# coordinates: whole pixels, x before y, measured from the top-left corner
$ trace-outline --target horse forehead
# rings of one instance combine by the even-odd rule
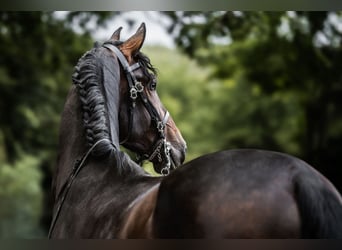
[[[142,67],[141,66],[138,68],[133,72],[136,78],[141,78],[145,76],[144,72]]]

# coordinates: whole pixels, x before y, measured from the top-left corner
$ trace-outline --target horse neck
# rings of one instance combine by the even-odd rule
[[[69,92],[61,117],[60,129],[59,134],[59,145],[58,150],[57,165],[55,169],[54,179],[53,183],[53,187],[56,195],[58,194],[61,187],[71,172],[75,161],[81,157],[87,150],[87,146],[84,128],[83,129],[82,122],[82,117],[80,101],[79,102],[76,86],[72,86],[71,90]]]
[[[97,157],[102,160],[96,164],[100,168],[99,164],[106,164],[115,165],[115,167],[111,166],[106,166],[114,171],[114,176],[120,176],[120,178],[129,176],[144,175],[144,173],[139,166],[132,161],[127,159],[123,153],[119,151],[119,123],[118,119],[119,103],[120,69],[117,61],[110,57],[103,51],[101,51],[100,57],[102,61],[96,63],[102,73],[97,82],[104,85],[101,86],[105,103],[105,107],[107,111],[105,117],[99,120],[98,126],[107,126],[107,134],[93,137],[93,144],[100,140],[105,139],[107,144],[103,147],[102,145],[96,147],[95,151],[99,151]],[[86,97],[80,95],[79,87],[73,85],[68,95],[62,115],[61,120],[59,142],[59,152],[57,162],[56,172],[54,176],[54,182],[53,189],[56,197],[60,191],[71,172],[76,160],[80,159],[84,156],[91,146],[89,143],[89,134],[84,126],[84,115],[83,111],[84,107],[81,99]],[[105,158],[111,157],[110,164]],[[122,158],[126,158],[123,164]],[[116,72],[112,70],[117,68]],[[106,63],[106,67],[102,66]],[[97,179],[97,176],[92,177]],[[81,82],[76,79],[75,81]]]

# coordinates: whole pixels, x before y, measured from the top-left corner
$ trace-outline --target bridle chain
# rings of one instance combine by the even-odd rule
[[[162,160],[161,151],[162,145],[164,148],[164,153],[166,160],[166,165],[161,171],[161,175],[168,175],[170,172],[171,163],[170,156],[170,144],[166,141],[164,132],[165,130],[165,126],[168,120],[169,116],[169,112],[167,110],[164,117],[160,122],[160,118],[155,115],[158,114],[153,106],[148,100],[147,98],[142,96],[143,94],[144,86],[134,77],[133,71],[139,68],[141,64],[136,63],[131,66],[128,63],[126,59],[118,48],[110,44],[105,43],[103,46],[115,53],[119,59],[126,73],[127,80],[129,84],[130,90],[130,97],[132,101],[132,105],[130,119],[130,128],[132,125],[133,113],[133,109],[135,106],[135,102],[140,93],[142,100],[151,117],[157,121],[157,129],[161,138],[157,141],[158,145],[149,157],[148,154],[146,159],[151,161],[157,156],[160,163]],[[56,225],[60,213],[65,200],[73,182],[76,177],[80,171],[84,166],[86,161],[91,153],[101,142],[106,141],[112,143],[109,139],[105,138],[97,141],[92,146],[85,154],[81,159],[77,159],[67,180],[62,187],[57,197],[59,201],[58,205],[49,230],[48,237],[50,239]],[[128,140],[129,136],[128,136],[124,141]],[[120,142],[121,144],[125,142]]]

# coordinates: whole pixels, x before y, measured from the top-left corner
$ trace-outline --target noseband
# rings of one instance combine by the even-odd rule
[[[128,141],[132,133],[133,121],[134,108],[136,107],[136,101],[139,96],[142,102],[149,114],[153,123],[155,124],[158,134],[158,138],[154,144],[152,148],[152,153],[148,154],[139,155],[137,160],[141,163],[143,160],[147,160],[151,161],[157,157],[158,162],[162,162],[163,155],[166,160],[165,167],[162,168],[161,173],[163,175],[168,175],[170,171],[171,164],[170,151],[170,143],[166,141],[165,132],[166,125],[169,118],[169,113],[170,112],[166,111],[164,117],[161,119],[156,109],[147,97],[144,92],[144,87],[141,82],[137,80],[133,73],[136,70],[142,66],[138,62],[130,66],[124,55],[122,53],[117,47],[112,44],[107,42],[102,45],[111,51],[116,55],[120,62],[122,66],[126,76],[129,88],[129,96],[131,101],[131,105],[129,108],[129,113],[128,136],[119,144],[123,144]]]

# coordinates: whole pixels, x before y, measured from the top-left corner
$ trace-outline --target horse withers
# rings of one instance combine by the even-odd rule
[[[184,160],[186,144],[167,110],[162,105],[157,95],[155,70],[147,57],[140,52],[145,38],[145,26],[143,23],[134,35],[124,42],[120,41],[120,28],[112,36],[110,40],[86,53],[77,64],[73,78],[74,84],[68,96],[62,116],[60,134],[60,146],[53,186],[55,202],[54,211],[49,236],[55,238],[342,238],[342,205],[341,196],[326,178],[300,159],[282,153],[249,149],[230,150],[205,155],[189,162],[176,169]],[[164,176],[152,177],[120,150],[120,144],[137,153],[143,159],[151,160],[156,171]]]

